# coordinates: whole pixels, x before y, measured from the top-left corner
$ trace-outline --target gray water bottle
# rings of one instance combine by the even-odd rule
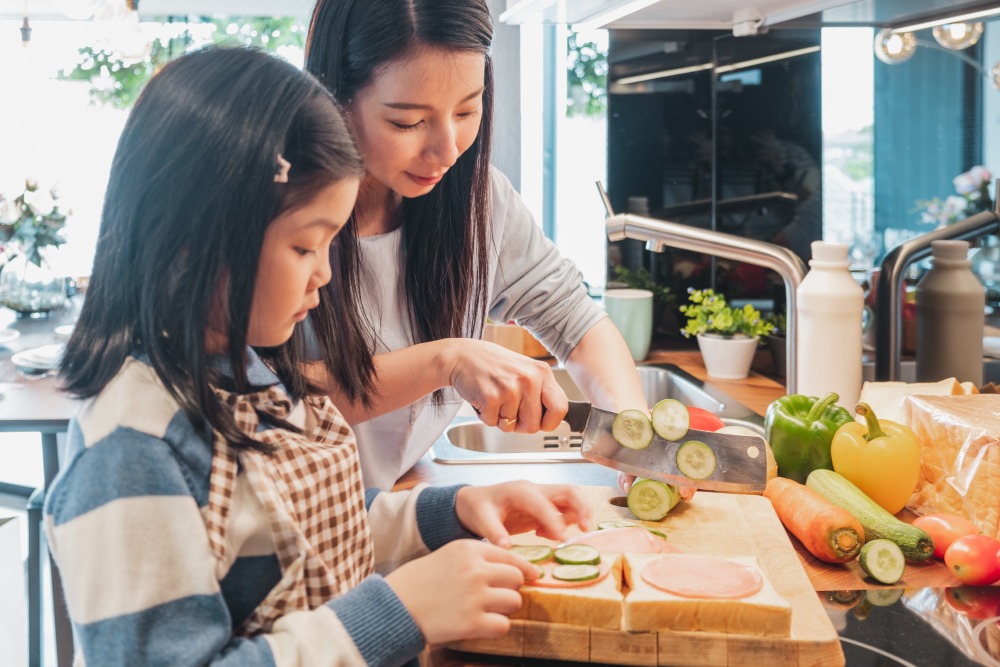
[[[983,350],[985,289],[970,269],[971,262],[968,258],[969,242],[954,240],[932,241],[931,268],[917,284],[916,293],[916,380],[920,382],[932,382],[954,377],[960,382],[972,381],[977,387],[983,383]]]

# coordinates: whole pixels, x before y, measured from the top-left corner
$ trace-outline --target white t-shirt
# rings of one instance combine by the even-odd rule
[[[491,171],[492,243],[489,253],[490,288],[488,316],[495,322],[516,321],[527,328],[562,362],[566,359],[586,332],[606,315],[587,294],[581,273],[572,262],[562,257],[543,233],[506,177],[495,169]],[[459,410],[462,400],[453,388],[445,388],[443,401],[435,405],[428,396],[408,406],[354,426],[357,437],[366,487],[388,489],[428,451]],[[381,340],[377,353],[410,347],[415,342],[405,309],[405,291],[402,272],[401,229],[389,233],[360,239],[361,254],[367,267],[364,312]],[[473,331],[470,324],[465,336],[481,339],[483,328]]]

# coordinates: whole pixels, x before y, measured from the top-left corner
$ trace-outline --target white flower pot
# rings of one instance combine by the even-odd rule
[[[697,334],[697,340],[708,375],[713,378],[729,380],[743,379],[747,377],[759,342],[758,336],[751,338],[744,336],[725,337],[717,334]]]

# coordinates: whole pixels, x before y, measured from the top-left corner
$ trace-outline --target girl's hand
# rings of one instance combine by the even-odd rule
[[[630,475],[619,471],[618,476],[618,482],[620,489],[627,494],[631,488],[632,484],[635,482],[636,478],[634,475]]]
[[[468,486],[459,490],[456,499],[456,514],[464,527],[500,547],[510,547],[510,535],[535,530],[539,536],[554,540],[561,540],[568,525],[576,524],[584,531],[588,531],[591,518],[590,509],[579,489],[571,485],[540,485],[524,481],[517,481],[482,487]]]
[[[552,431],[558,427],[566,413],[568,405],[565,393],[556,381],[549,365],[514,352],[493,343],[472,339],[452,339],[449,380],[460,396],[471,404],[485,424],[499,427],[506,432],[533,433],[540,431]]]
[[[535,568],[522,556],[498,547],[476,540],[457,540],[446,545],[427,556],[411,561],[386,575],[385,579],[414,619],[428,643],[439,643],[464,639],[501,637],[510,630],[509,615],[520,608],[522,601],[518,590],[526,579],[536,578]]]

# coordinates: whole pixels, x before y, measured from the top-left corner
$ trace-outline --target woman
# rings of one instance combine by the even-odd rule
[[[494,91],[490,55],[492,23],[485,0],[320,0],[313,12],[307,47],[307,68],[323,82],[345,108],[367,168],[351,220],[334,253],[338,273],[329,289],[349,295],[367,322],[375,367],[337,362],[337,314],[320,310],[311,316],[316,342],[332,378],[313,373],[355,427],[359,439],[366,484],[387,489],[424,454],[458,411],[463,397],[477,410],[483,423],[521,432],[555,429],[565,412],[566,400],[548,366],[481,340],[486,318],[501,322],[516,320],[532,331],[561,362],[591,401],[611,411],[646,405],[625,340],[586,293],[580,272],[544,237],[507,179],[489,166]]]

